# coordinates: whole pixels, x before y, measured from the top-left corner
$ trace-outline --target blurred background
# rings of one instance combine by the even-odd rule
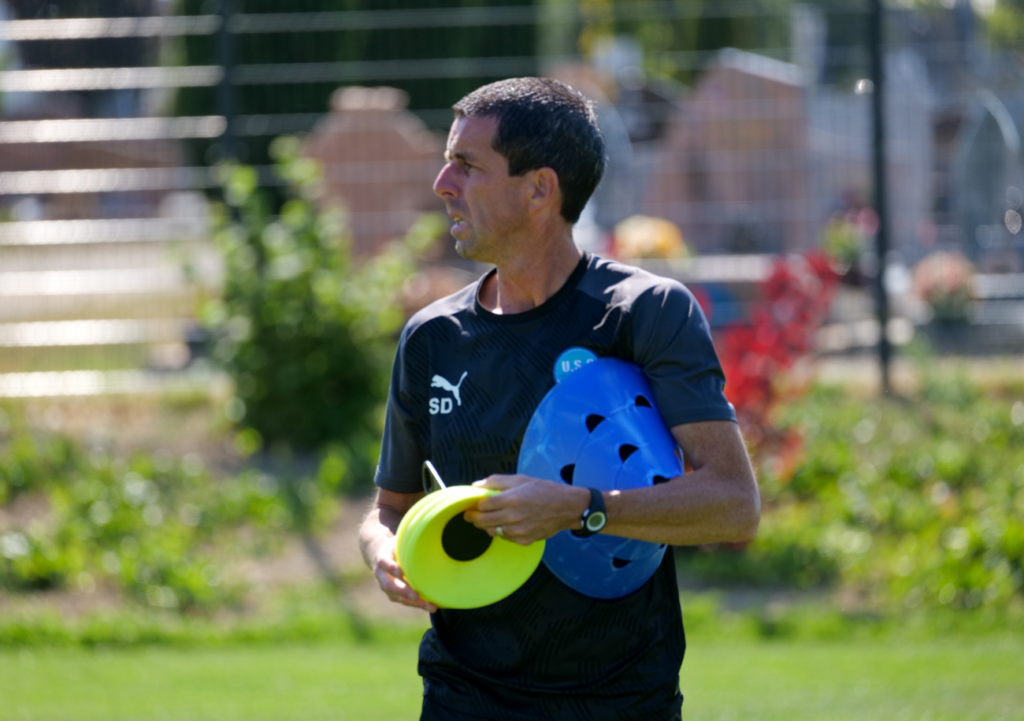
[[[355,547],[355,531],[370,491],[396,334],[412,312],[476,279],[485,269],[454,254],[442,203],[432,193],[454,102],[483,83],[527,74],[560,78],[594,99],[609,151],[609,171],[574,231],[579,246],[686,282],[706,310],[760,482],[765,511],[760,538],[750,546],[676,549],[688,630],[708,648],[682,677],[694,718],[1024,718],[1024,691],[1010,673],[1024,644],[1024,160],[1024,3],[1020,0],[509,0],[292,0],[0,0],[0,670],[0,717],[69,718],[60,698],[84,698],[75,718],[313,717],[339,707],[359,719],[414,714],[418,696],[413,657],[424,617],[384,608]],[[131,663],[109,660],[110,677],[89,680],[67,669],[93,667],[81,648],[168,647],[206,649],[187,663],[210,665],[200,681],[162,655],[135,695],[124,691]],[[326,641],[315,670],[277,644],[257,653],[249,643]],[[298,688],[301,704],[277,707],[259,694]],[[79,678],[65,696],[48,694],[46,678]],[[970,658],[974,675],[948,676],[952,659]],[[327,668],[360,681],[341,687],[317,675]],[[220,689],[271,679],[224,701]],[[876,654],[895,639],[907,645],[906,656]],[[170,689],[192,684],[201,690],[181,699]],[[211,669],[243,669],[228,681]]]
[[[542,2],[513,5],[354,5],[311,1],[282,12],[254,2],[5,2],[0,43],[3,124],[0,128],[0,345],[0,395],[9,396],[176,383],[199,374],[205,335],[196,325],[197,296],[223,287],[223,267],[211,244],[210,198],[216,197],[217,169],[228,159],[251,166],[279,204],[283,180],[273,172],[270,144],[277,135],[303,133],[304,155],[322,163],[325,197],[346,206],[354,253],[373,255],[425,213],[443,208],[431,191],[453,102],[478,85],[504,77],[542,73],[570,81],[598,102],[611,157],[610,172],[577,229],[579,245],[607,255],[688,261],[651,264],[705,292],[716,329],[744,320],[774,257],[820,249],[834,261],[845,281],[812,346],[820,353],[845,356],[875,347],[881,338],[871,284],[884,264],[889,339],[897,347],[922,334],[941,349],[985,355],[1024,349],[1020,128],[1024,118],[1020,74],[1020,9],[1012,3],[903,3],[885,9],[879,47],[869,37],[871,4],[864,2]],[[884,155],[886,258],[877,256],[876,151]],[[884,82],[882,148],[872,122],[873,51],[878,50]],[[669,220],[676,229],[652,230],[616,233],[618,224],[637,215]],[[445,249],[437,264],[474,273]],[[84,371],[195,371],[172,376]],[[936,322],[959,321],[963,329],[936,328]],[[193,273],[186,283],[180,258],[187,259]],[[464,280],[438,270],[437,279]]]

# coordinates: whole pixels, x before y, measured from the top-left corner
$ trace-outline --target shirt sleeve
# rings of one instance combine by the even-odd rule
[[[636,298],[631,315],[632,337],[635,360],[643,369],[651,384],[655,399],[664,421],[670,428],[681,424],[713,420],[736,420],[735,410],[724,395],[725,377],[712,342],[709,326],[701,308],[687,288],[676,281],[665,279]]]
[[[399,493],[417,493],[422,491],[421,469],[424,458],[421,445],[417,436],[416,420],[412,409],[416,407],[415,368],[409,368],[407,348],[409,333],[408,328],[400,340],[393,368],[388,398],[380,457],[373,482],[380,488]]]

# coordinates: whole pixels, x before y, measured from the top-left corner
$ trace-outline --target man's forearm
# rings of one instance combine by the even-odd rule
[[[423,494],[401,494],[380,490],[360,529],[359,538],[360,548],[365,561],[374,574],[381,588],[391,601],[433,612],[438,609],[434,604],[421,598],[406,581],[396,559],[395,536],[401,520],[412,506]]]
[[[398,528],[404,515],[424,494],[401,494],[380,490],[375,499],[360,528],[359,537],[360,550],[367,565],[373,570],[379,557],[379,550],[382,544],[393,543]]]
[[[360,547],[364,560],[368,567],[374,568],[381,544],[391,541],[394,537],[403,516],[393,509],[385,507],[375,506],[368,513],[360,529],[359,538]]]
[[[650,488],[608,492],[604,494],[609,517],[605,533],[672,545],[695,545],[707,543],[750,541],[755,537],[760,517],[760,496],[752,467],[737,425],[727,421],[711,421],[672,427],[673,436],[694,468],[692,472]]]
[[[658,543],[685,545],[752,540],[758,527],[760,502],[756,484],[750,471],[726,475],[714,475],[710,469],[696,471],[655,486],[632,490],[602,492],[609,521],[602,533]],[[477,508],[466,511],[466,519],[493,535],[501,535],[523,545],[550,537],[560,531],[578,528],[590,493],[579,495],[587,486],[585,479],[579,479],[579,486],[518,475],[495,475],[477,484],[500,492],[481,501]]]
[[[760,502],[756,484],[750,482],[709,478],[710,470],[702,469],[650,488],[607,492],[603,494],[608,515],[608,523],[602,531],[607,534],[671,545],[695,545],[707,543],[750,541],[756,536],[760,513]]]

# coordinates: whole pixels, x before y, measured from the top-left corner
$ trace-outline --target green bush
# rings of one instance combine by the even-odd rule
[[[402,241],[391,244],[382,254],[358,261],[352,257],[345,213],[339,208],[318,210],[314,204],[319,189],[320,167],[302,156],[299,141],[288,137],[276,140],[273,148],[288,197],[277,216],[271,215],[268,197],[256,190],[257,174],[251,167],[226,166],[221,168],[226,205],[218,207],[217,245],[225,260],[226,278],[222,297],[207,302],[200,315],[214,336],[213,354],[235,380],[235,398],[228,404],[228,416],[251,432],[241,440],[251,450],[261,443],[315,450],[329,443],[371,443],[379,437],[379,407],[386,395],[395,337],[405,319],[399,302],[401,285],[415,269],[415,254],[425,249],[442,233],[443,225],[437,216],[425,216]]]
[[[276,478],[252,469],[227,478],[213,478],[194,454],[178,459],[166,454],[137,454],[129,459],[113,457],[102,451],[89,452],[67,438],[30,432],[12,413],[4,412],[6,430],[0,432],[0,486],[6,506],[18,495],[31,494],[45,501],[46,514],[27,523],[22,521],[0,533],[0,588],[12,591],[71,589],[90,591],[101,585],[116,588],[128,597],[156,607],[183,610],[210,608],[238,599],[240,584],[224,577],[224,563],[239,552],[274,546],[279,532],[295,526],[295,514]],[[327,494],[308,494],[309,516],[326,513]],[[244,525],[250,532],[244,549],[236,531]],[[317,488],[332,480],[310,481]]]
[[[808,522],[809,509],[799,503],[764,514],[757,542],[737,548],[728,545],[702,549],[698,548],[683,549],[679,555],[681,567],[687,577],[718,586],[736,586],[783,587],[799,589],[815,588],[835,582],[839,576],[837,558],[819,543],[820,529]]]
[[[51,436],[41,436],[28,433],[20,416],[0,407],[0,441],[5,441],[0,454],[0,507],[19,495],[43,489],[50,479],[62,475],[75,466],[74,447],[67,439]]]
[[[839,390],[819,387],[785,413],[781,423],[802,433],[805,455],[790,478],[777,478],[766,467],[761,473],[764,514],[759,538],[743,553],[717,551],[683,567],[706,580],[803,587],[834,582],[859,593],[868,606],[882,608],[932,606],[971,607],[1020,605],[1024,597],[1024,399],[984,395],[960,373],[941,375],[924,368],[920,391],[910,399],[867,402],[849,397]]]

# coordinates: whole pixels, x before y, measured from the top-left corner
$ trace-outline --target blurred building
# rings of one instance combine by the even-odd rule
[[[910,263],[924,252],[919,237],[921,228],[932,220],[935,158],[934,98],[925,64],[917,53],[909,48],[888,54],[886,61],[886,144],[890,246]],[[852,205],[872,205],[872,135],[870,85],[863,83],[859,94],[855,88],[813,87],[807,90],[807,126],[812,202],[809,218],[814,225],[811,243],[817,243],[823,223],[835,214],[844,212]]]
[[[955,139],[952,163],[952,211],[957,224],[962,230],[961,244],[984,272],[1019,273],[1024,269],[1024,258],[1016,241],[1021,235],[1021,214],[1024,210],[1022,196],[1024,188],[1024,156],[1020,139],[1024,131],[1024,92],[1002,97],[987,88],[974,95],[960,124]]]
[[[870,202],[871,185],[870,112],[868,95],[807,84],[808,74],[799,66],[728,48],[717,55],[680,106],[661,143],[661,151],[647,181],[645,211],[678,222],[687,240],[702,252],[755,253],[793,252],[817,245],[823,227],[833,215]],[[933,156],[931,97],[922,63],[910,51],[889,58],[888,145],[892,213],[891,230],[896,248],[916,244],[918,226],[930,213]]]
[[[442,167],[445,144],[443,138],[427,129],[420,119],[407,110],[408,96],[404,91],[389,87],[346,87],[335,91],[331,98],[331,110],[315,127],[306,146],[307,155],[323,164],[326,197],[340,202],[349,210],[355,250],[358,254],[372,253],[385,243],[405,233],[417,216],[428,211],[444,212],[444,204],[432,191],[433,182]]]
[[[682,228],[685,239],[700,251],[746,253],[791,251],[809,246],[813,234],[809,224],[809,191],[806,105],[801,74],[796,66],[737,50],[721,51],[680,107],[662,142],[660,160],[653,168],[645,196],[645,211],[673,221]]]

